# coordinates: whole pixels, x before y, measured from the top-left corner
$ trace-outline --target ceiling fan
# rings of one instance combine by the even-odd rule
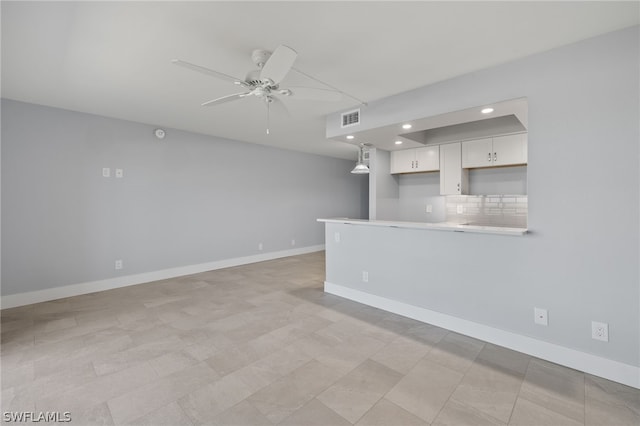
[[[258,68],[249,72],[244,80],[198,65],[193,64],[179,59],[172,59],[173,63],[179,66],[227,81],[243,88],[244,91],[204,102],[201,106],[212,106],[249,97],[256,97],[265,103],[267,107],[267,134],[269,134],[269,114],[270,106],[273,102],[286,112],[286,108],[277,96],[289,97],[297,99],[324,101],[340,101],[343,94],[364,104],[365,103],[293,67],[297,54],[296,50],[284,45],[279,45],[273,53],[260,49],[253,51],[251,58]],[[283,88],[279,85],[291,69],[297,72],[330,88],[331,89],[323,89],[307,87],[293,87]]]

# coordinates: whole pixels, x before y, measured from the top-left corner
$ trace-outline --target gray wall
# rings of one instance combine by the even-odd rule
[[[323,225],[316,222],[317,217],[347,216],[356,217],[366,216],[367,178],[349,174],[354,162],[288,151],[168,129],[166,138],[160,142],[153,135],[153,126],[7,100],[2,100],[2,296],[108,278],[325,243]],[[114,271],[114,259],[124,259],[124,270]],[[114,168],[124,168],[124,179],[113,178]],[[111,167],[112,178],[102,178],[102,167]],[[263,242],[264,252],[258,252],[258,242]]]
[[[328,281],[541,339],[636,366],[640,365],[639,184],[640,179],[639,152],[639,28],[633,27],[381,100],[361,110],[363,121],[374,127],[525,96],[529,104],[527,190],[529,205],[528,226],[532,233],[522,237],[352,227],[344,227],[339,249],[331,240],[327,242]],[[590,320],[610,323],[610,343],[603,343],[590,339]],[[533,325],[533,306],[549,309],[549,327]],[[365,287],[360,281],[360,270],[369,268],[369,283]],[[329,116],[328,125],[338,121]]]

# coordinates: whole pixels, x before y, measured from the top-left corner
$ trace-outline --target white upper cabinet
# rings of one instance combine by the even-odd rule
[[[440,195],[458,195],[467,193],[468,183],[468,171],[463,169],[461,163],[461,142],[440,145]]]
[[[439,170],[439,146],[432,146],[396,151],[391,151],[391,158],[390,171],[392,174],[403,173],[409,173],[435,171]]]
[[[468,168],[491,167],[509,165],[527,164],[527,134],[512,134],[514,135],[499,136],[488,138],[462,142],[462,168]]]
[[[466,141],[462,143],[462,167],[465,168],[488,167],[492,165],[493,143],[493,138],[485,138],[476,140]]]
[[[493,165],[497,166],[508,165],[527,164],[527,134],[513,134],[515,135],[510,135],[495,137],[493,139]]]

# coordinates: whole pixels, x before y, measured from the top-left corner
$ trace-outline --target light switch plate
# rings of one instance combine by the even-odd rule
[[[431,204],[427,204],[429,205],[426,205],[426,213],[432,213],[433,209],[433,206]]]
[[[102,171],[102,176],[106,178],[109,178],[111,174],[110,168],[103,168]]]
[[[457,213],[459,214],[463,214],[464,210],[464,209],[463,205],[457,205]]]
[[[115,177],[118,178],[123,178],[123,169],[115,169]]]

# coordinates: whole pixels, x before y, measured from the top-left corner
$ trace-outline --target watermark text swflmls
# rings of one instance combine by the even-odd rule
[[[25,412],[12,412],[3,412],[3,421],[7,423],[14,422],[14,423],[35,422],[71,422],[71,413],[66,411],[62,412],[53,411],[35,412],[23,411]]]

